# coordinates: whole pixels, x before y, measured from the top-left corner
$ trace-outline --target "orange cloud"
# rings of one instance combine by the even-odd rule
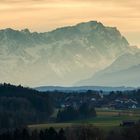
[[[5,28],[10,27],[18,29],[25,28],[29,28],[34,31],[45,31],[53,29],[57,27],[76,24],[76,23],[86,21],[93,20],[97,20],[102,22],[106,25],[110,26],[114,26],[118,27],[120,31],[127,35],[128,32],[129,34],[130,39],[134,40],[134,36],[132,39],[131,33],[135,34],[135,35],[137,39],[139,34],[140,37],[140,2],[139,0],[82,0],[0,0],[0,28]],[[137,44],[140,44],[140,40],[139,43]],[[138,38],[137,40],[138,43]]]

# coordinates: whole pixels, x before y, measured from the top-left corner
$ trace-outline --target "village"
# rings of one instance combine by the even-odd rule
[[[115,96],[111,94],[109,94],[107,95],[101,92],[90,91],[89,93],[89,90],[87,94],[81,93],[71,93],[63,94],[59,95],[59,98],[55,98],[55,102],[56,102],[58,108],[65,108],[71,106],[75,108],[78,108],[81,104],[86,103],[90,104],[89,105],[89,106],[97,108],[112,109],[121,110],[136,109],[140,109],[140,103],[136,98],[127,96],[122,94],[115,94]]]

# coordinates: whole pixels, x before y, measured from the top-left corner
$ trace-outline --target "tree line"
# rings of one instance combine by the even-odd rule
[[[81,107],[76,108],[76,107],[74,108],[73,106],[69,106],[64,109],[58,111],[57,117],[57,121],[60,122],[62,122],[76,120],[88,119],[91,118],[96,117],[96,112],[94,107],[93,106],[89,106],[89,105],[88,103],[84,103],[79,106]]]
[[[137,125],[130,127],[121,128],[117,129],[113,129],[108,131],[101,129],[98,128],[92,125],[87,125],[73,126],[63,129],[62,128],[58,130],[57,128],[57,130],[51,127],[51,128],[39,130],[30,130],[26,128],[22,129],[16,129],[12,131],[7,131],[3,133],[0,134],[0,140],[140,140],[140,123],[137,124]]]
[[[30,130],[26,128],[20,129],[16,129],[12,131],[7,131],[4,133],[0,134],[0,140],[66,140],[66,138],[65,133],[63,129],[61,129],[57,132],[54,128],[51,127],[51,128],[43,130],[37,131],[39,130],[35,130],[31,131]]]

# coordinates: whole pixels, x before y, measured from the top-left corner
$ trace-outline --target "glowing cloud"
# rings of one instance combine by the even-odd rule
[[[133,44],[140,44],[138,37],[140,34],[140,1],[136,0],[137,1],[131,0],[77,0],[1,0],[0,3],[0,18],[1,16],[0,23],[0,28],[5,28],[10,27],[18,29],[25,28],[29,28],[34,31],[47,31],[53,29],[57,27],[74,24],[80,22],[91,20],[96,20],[100,21],[109,26],[115,26],[119,28],[128,38]]]

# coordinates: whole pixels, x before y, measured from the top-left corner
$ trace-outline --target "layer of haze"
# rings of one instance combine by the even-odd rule
[[[127,38],[131,44],[131,45],[135,45],[140,46],[140,7],[140,0],[0,0],[0,28],[9,28],[19,29],[28,28],[32,31],[37,31],[42,32],[51,30],[58,27],[70,25],[73,25],[77,23],[82,22],[93,20],[96,20],[101,22],[106,25],[111,26],[116,26]]]

